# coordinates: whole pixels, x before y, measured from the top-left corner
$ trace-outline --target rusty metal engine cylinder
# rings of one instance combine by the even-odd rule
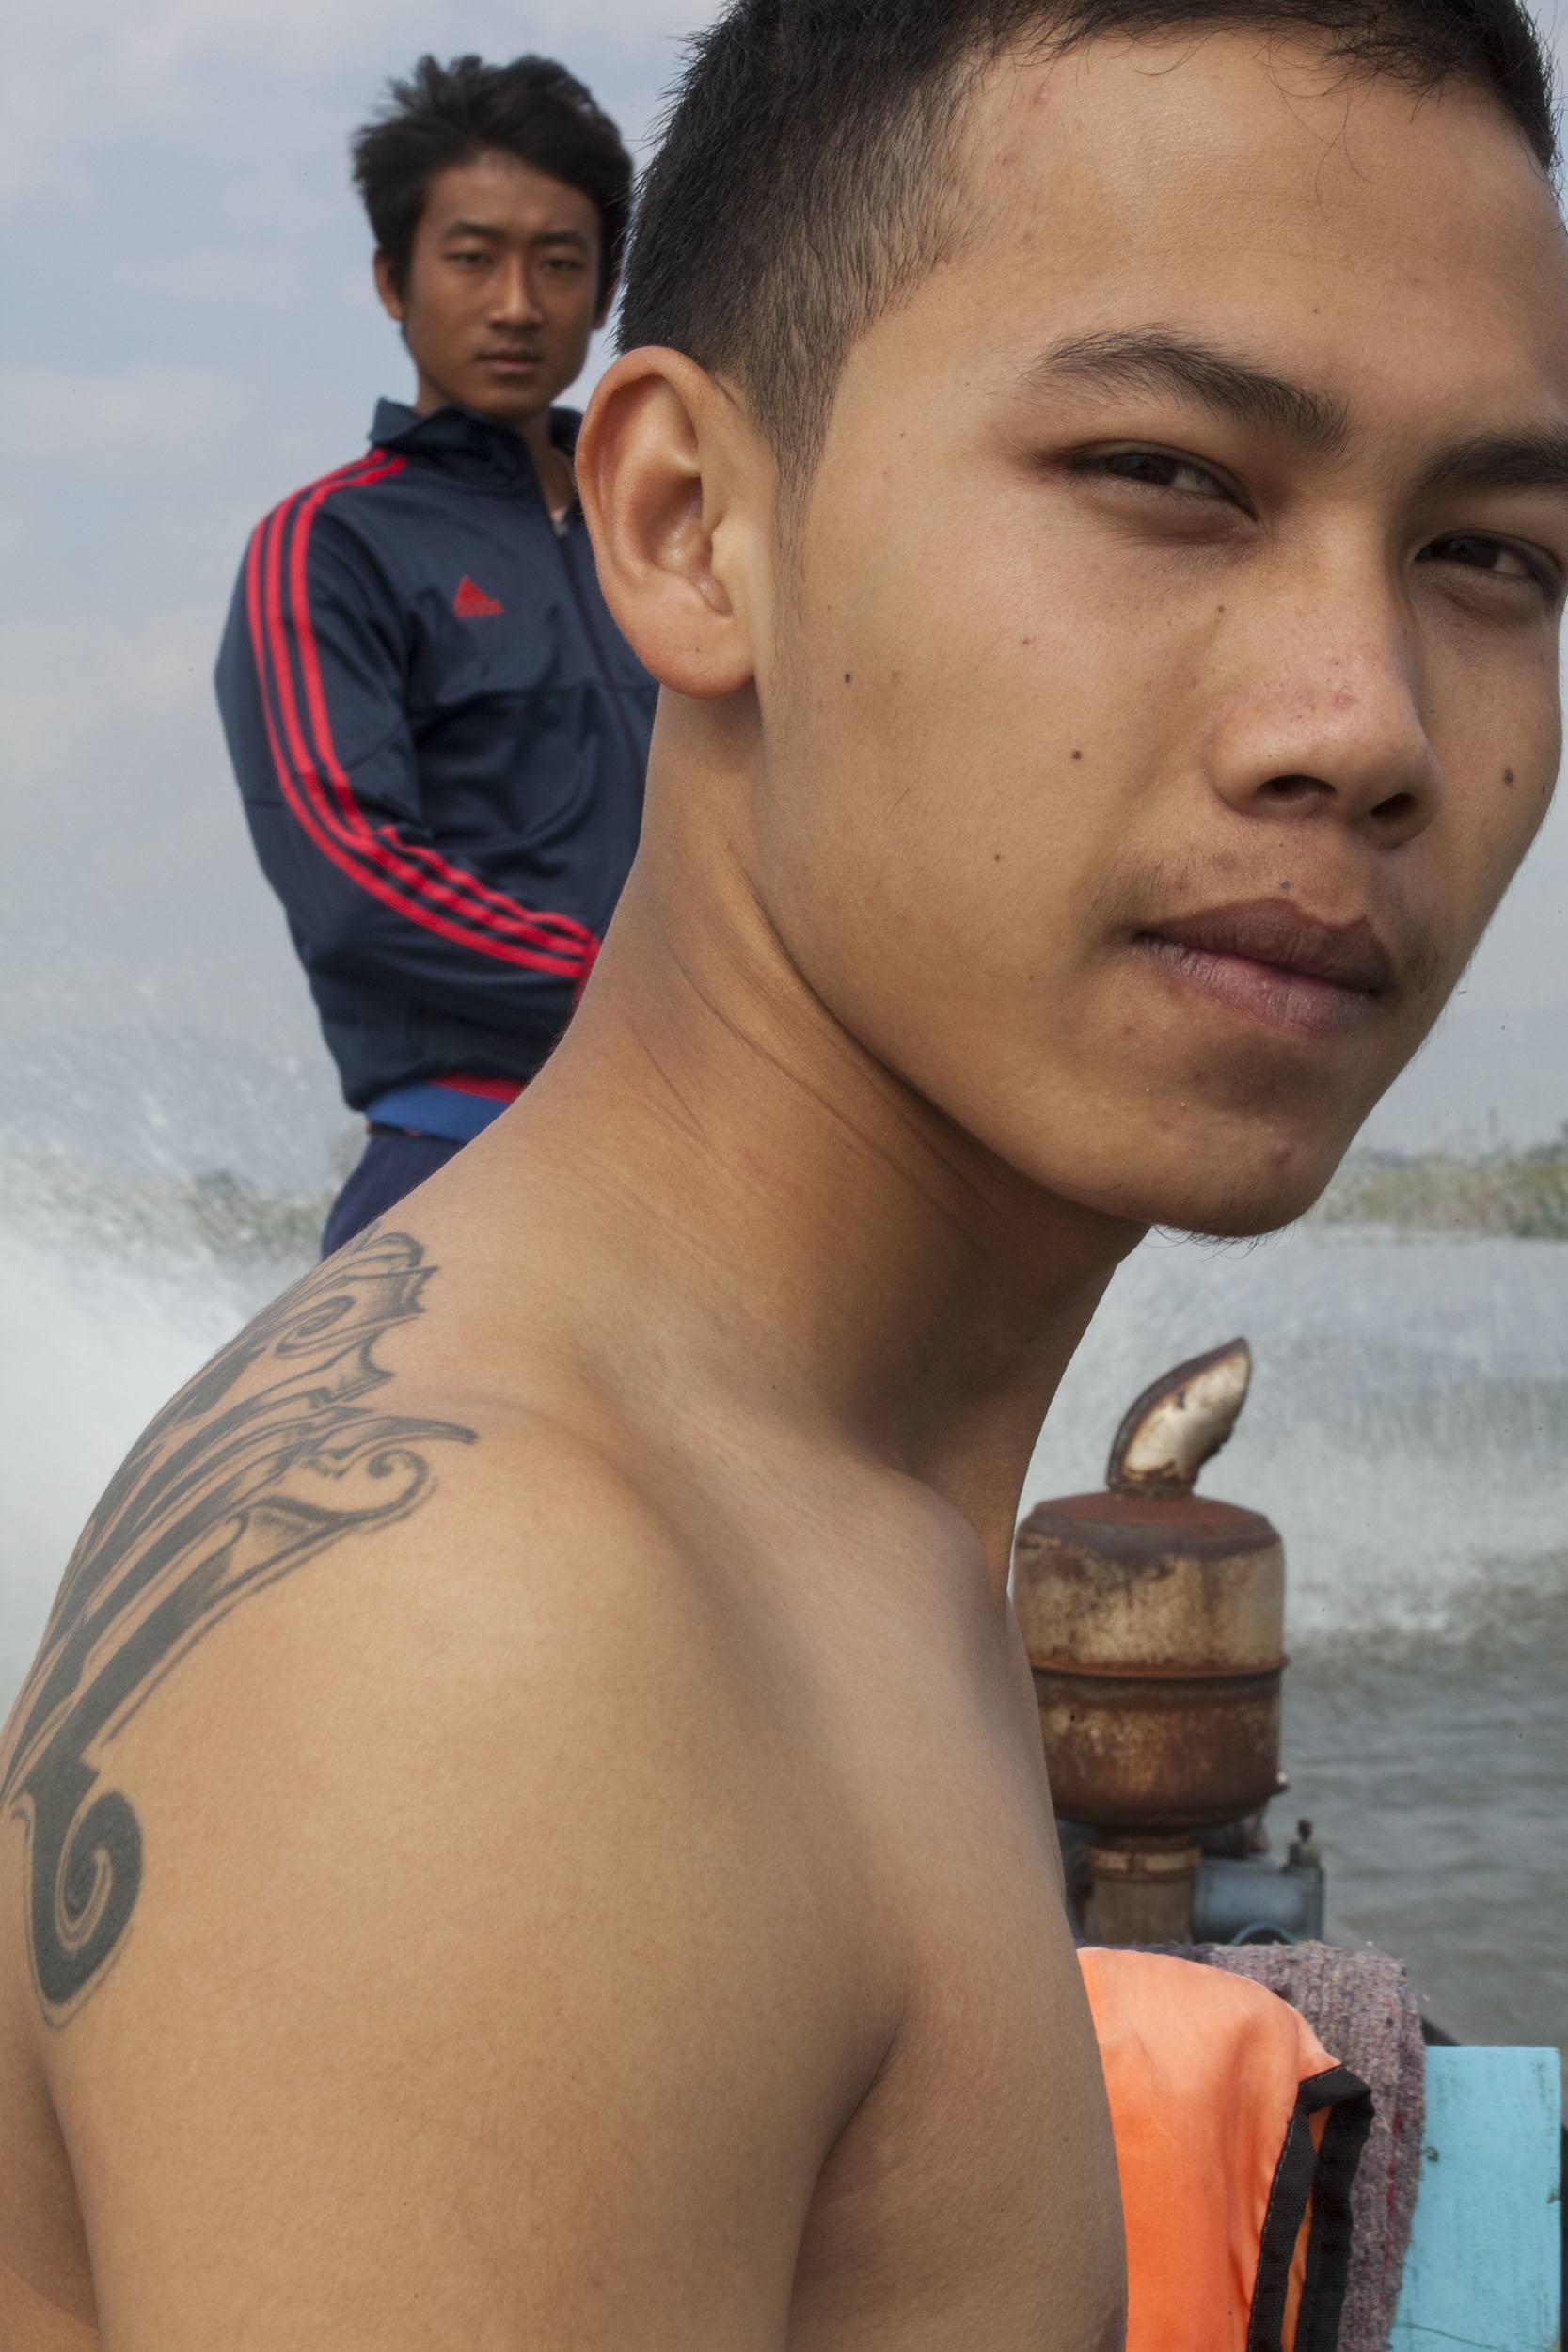
[[[1277,1791],[1285,1577],[1282,1541],[1261,1514],[1195,1495],[1191,1485],[1203,1460],[1225,1441],[1245,1394],[1251,1358],[1243,1341],[1179,1367],[1140,1396],[1117,1435],[1106,1491],[1051,1500],[1031,1511],[1018,1534],[1013,1604],[1031,1661],[1054,1807],[1060,1816],[1089,1825],[1102,1839],[1167,1839],[1257,1814]]]
[[[1241,1820],[1267,1804],[1277,1787],[1284,1592],[1283,1547],[1271,1523],[1255,1512],[1211,1501],[1089,1494],[1043,1502],[1023,1522],[1015,1557],[1014,1605],[1031,1659],[1054,1806],[1062,1815],[1107,1831],[1173,1833]]]

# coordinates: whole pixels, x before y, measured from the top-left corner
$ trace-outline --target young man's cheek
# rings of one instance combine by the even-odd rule
[[[1483,745],[1459,747],[1445,763],[1449,777],[1444,804],[1422,849],[1428,904],[1420,910],[1432,923],[1434,948],[1445,967],[1440,988],[1444,1001],[1468,964],[1536,840],[1553,801],[1561,752],[1560,726],[1553,713],[1538,725],[1535,743],[1521,743],[1522,728],[1490,732]]]

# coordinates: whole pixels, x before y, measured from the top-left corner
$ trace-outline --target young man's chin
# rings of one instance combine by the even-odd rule
[[[1042,1188],[1131,1227],[1171,1231],[1213,1239],[1253,1239],[1291,1225],[1314,1206],[1335,1175],[1356,1130],[1337,1128],[1333,1136],[1304,1136],[1272,1122],[1251,1134],[1238,1135],[1236,1119],[1215,1115],[1212,1121],[1196,1117],[1136,1141],[1128,1136],[1109,1161],[1097,1152],[1093,1163],[1077,1170],[1040,1168]]]
[[[1295,1223],[1316,1204],[1338,1168],[1345,1146],[1312,1150],[1275,1145],[1253,1162],[1239,1153],[1226,1164],[1195,1168],[1166,1185],[1149,1187],[1144,1201],[1144,1222],[1162,1229],[1214,1240],[1256,1239]]]

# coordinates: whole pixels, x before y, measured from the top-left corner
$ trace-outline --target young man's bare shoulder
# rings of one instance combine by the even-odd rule
[[[383,2342],[416,2281],[451,2341],[552,2340],[583,2295],[615,2311],[603,2340],[628,2340],[621,2303],[682,2249],[695,2265],[674,2301],[705,2309],[718,2291],[695,2250],[727,2232],[737,2250],[721,2302],[787,2282],[800,2219],[824,2155],[875,2074],[892,2026],[893,1996],[870,1970],[855,1850],[820,1804],[808,1832],[793,1803],[811,1752],[788,1708],[753,1693],[752,1653],[658,1514],[566,1416],[508,1403],[506,1382],[464,1372],[451,1345],[411,1349],[429,1263],[419,1242],[379,1235],[282,1298],[166,1409],[130,1455],[85,1534],[7,1740],[0,1875],[12,2026],[25,1986],[30,2050],[62,2129],[125,2342],[205,2342],[241,2278],[261,2307],[344,2341],[339,2308]],[[579,2236],[610,2200],[628,2276]],[[741,2340],[722,2315],[710,2340]]]
[[[290,1885],[305,1942],[321,1921],[324,1867],[337,1896],[367,1872],[403,1872],[420,1912],[467,1906],[507,1852],[517,1886],[564,1851],[578,1881],[634,1884],[650,1853],[678,1849],[744,1909],[746,1855],[787,1841],[787,1786],[809,1743],[716,1584],[607,1453],[563,1416],[514,1401],[491,1377],[451,1371],[462,1351],[412,1347],[431,1273],[420,1242],[393,1232],[341,1253],[266,1312],[158,1416],[112,1483],[79,1545],[0,1757],[8,1833],[6,1875],[21,1874],[37,1998],[56,2024],[146,1955],[166,1981],[195,1936],[239,1958],[258,1900]],[[833,1876],[831,1854],[800,1862]]]

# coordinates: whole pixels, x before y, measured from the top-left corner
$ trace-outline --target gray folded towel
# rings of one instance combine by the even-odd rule
[[[1370,1947],[1350,1952],[1316,1942],[1289,1946],[1223,1946],[1164,1947],[1182,1957],[1217,1966],[1266,1986],[1285,1999],[1305,2018],[1330,2055],[1365,2082],[1372,2095],[1375,2116],[1353,2187],[1353,2242],[1349,2280],[1341,2316],[1338,2352],[1387,2352],[1419,2183],[1425,2114],[1425,2056],[1418,2008],[1402,1965]]]

